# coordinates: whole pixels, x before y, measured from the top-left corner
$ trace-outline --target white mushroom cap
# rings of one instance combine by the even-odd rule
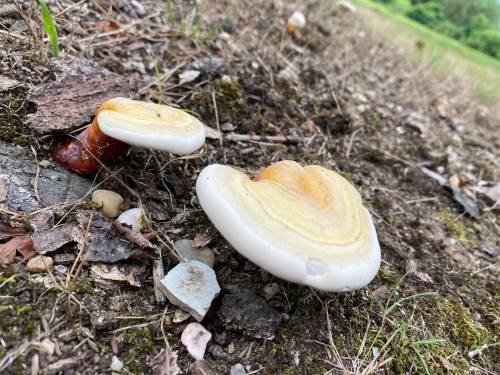
[[[337,173],[319,166],[312,165],[303,168],[293,161],[281,161],[267,168],[253,181],[244,174],[233,168],[221,165],[211,165],[205,168],[198,177],[196,188],[200,204],[215,226],[232,246],[243,255],[269,272],[283,279],[330,291],[348,291],[364,287],[375,277],[381,262],[380,249],[375,229],[369,212],[363,205],[360,195],[348,181]]]
[[[298,11],[294,11],[290,17],[288,19],[288,27],[290,28],[297,29],[303,29],[306,23],[306,18],[304,14],[302,12]]]
[[[132,100],[118,97],[107,101],[105,107],[97,114],[97,122],[102,132],[108,136],[131,145],[166,151],[180,155],[192,153],[201,147],[205,141],[205,126],[198,120],[186,112],[169,106]]]

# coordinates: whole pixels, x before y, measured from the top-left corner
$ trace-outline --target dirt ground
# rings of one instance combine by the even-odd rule
[[[243,364],[242,373],[255,374],[414,374],[467,373],[492,374],[500,372],[498,283],[499,207],[485,191],[500,182],[500,122],[488,115],[488,108],[470,100],[458,77],[435,77],[427,66],[410,61],[365,25],[357,15],[329,1],[282,2],[254,1],[180,2],[170,8],[171,2],[151,0],[139,2],[99,0],[75,2],[48,1],[58,27],[61,53],[63,59],[86,58],[128,79],[131,97],[179,106],[199,115],[205,124],[222,132],[220,139],[208,139],[203,149],[187,159],[136,148],[99,173],[93,183],[122,194],[132,208],[142,201],[154,228],[165,241],[153,240],[161,249],[166,271],[177,264],[171,250],[172,241],[204,235],[217,258],[214,268],[222,291],[202,324],[214,335],[205,358],[215,374],[229,374],[233,365]],[[384,259],[377,278],[365,289],[347,293],[326,293],[276,279],[235,252],[210,223],[200,206],[193,188],[198,174],[207,164],[220,163],[236,166],[252,175],[273,162],[286,159],[328,167],[346,176],[359,190],[374,219]],[[172,374],[176,365],[186,374],[194,361],[180,342],[180,333],[188,321],[173,323],[174,306],[156,304],[149,261],[140,287],[96,280],[86,263],[71,284],[59,283],[65,275],[30,274],[21,255],[11,264],[0,268],[0,372],[6,374],[109,374],[113,354],[125,364],[122,373]],[[48,67],[50,49],[44,35],[36,2],[0,2],[0,74],[20,83],[0,93],[0,141],[35,149],[38,160],[51,159],[51,150],[65,135],[36,135],[26,124],[27,115],[37,110],[26,98],[31,89],[54,79]],[[218,313],[222,295],[241,290],[251,290],[282,315],[273,340],[261,340],[225,324]],[[78,211],[92,211],[88,198],[70,211],[65,207],[51,207],[59,223],[76,223]],[[307,15],[307,26],[296,38],[286,34],[286,18],[297,8]],[[21,226],[32,232],[29,215],[0,208],[0,222]],[[196,81],[181,83],[178,75],[198,62],[202,72]],[[480,207],[480,216],[474,219],[454,196],[453,188],[466,204]],[[206,67],[206,57],[222,58],[223,65],[211,70]],[[431,170],[444,177],[448,186],[442,186],[423,171]],[[272,296],[266,293],[274,282],[280,287]],[[73,244],[58,253],[78,253]],[[140,261],[129,260],[123,264],[138,265]]]

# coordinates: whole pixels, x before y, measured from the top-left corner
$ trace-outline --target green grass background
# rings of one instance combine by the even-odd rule
[[[438,33],[402,15],[395,12],[379,3],[375,3],[369,0],[354,0],[360,15],[375,31],[379,32],[403,49],[407,51],[411,58],[427,63],[435,71],[439,74],[448,76],[452,74],[455,79],[460,79],[473,97],[483,103],[498,110],[500,106],[500,61],[464,45],[444,35]],[[425,46],[421,49],[415,48],[416,41],[421,41]]]

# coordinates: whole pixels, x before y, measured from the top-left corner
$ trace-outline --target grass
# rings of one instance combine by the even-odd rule
[[[434,31],[380,4],[367,0],[355,0],[361,16],[366,21],[373,26],[374,30],[384,35],[395,44],[407,51],[410,56],[416,60],[428,63],[433,70],[442,75],[447,76],[451,74],[462,82],[470,91],[473,97],[486,105],[495,107],[499,111],[500,89],[500,61],[462,44],[455,40]],[[423,48],[416,48],[416,41],[423,42]]]
[[[49,38],[51,48],[52,56],[56,58],[59,58],[58,35],[56,26],[49,9],[45,1],[46,0],[40,0],[41,13],[43,26]]]

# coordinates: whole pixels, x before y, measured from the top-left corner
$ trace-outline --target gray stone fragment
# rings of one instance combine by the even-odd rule
[[[247,374],[247,372],[245,368],[241,363],[236,363],[238,364],[233,365],[230,370],[230,375],[243,375]]]
[[[197,260],[202,262],[213,268],[215,261],[215,256],[211,249],[207,247],[197,248],[193,248],[193,241],[187,239],[183,239],[177,241],[174,243],[175,247],[179,252],[182,257],[186,260]]]
[[[215,344],[209,346],[208,351],[213,357],[215,359],[223,359],[227,357],[227,355],[223,348],[219,345]]]
[[[218,312],[220,319],[230,328],[242,331],[246,334],[257,338],[274,339],[274,333],[281,320],[281,316],[278,311],[269,306],[262,297],[256,296],[252,291],[238,290],[223,296],[221,306]]]
[[[145,250],[139,248],[125,239],[116,229],[112,222],[102,214],[98,212],[94,212],[89,233],[89,238],[85,244],[87,250],[85,254],[85,260],[91,262],[115,263],[122,260],[126,260],[132,258],[152,259],[154,254]],[[89,218],[88,212],[82,211],[77,214],[77,220],[80,226],[80,230],[85,233]]]
[[[75,232],[77,229],[76,225],[66,224],[59,227],[54,228],[35,232],[32,237],[34,248],[38,253],[45,254],[57,250],[63,246],[71,242],[75,242]]]
[[[215,57],[205,57],[194,61],[191,65],[191,70],[196,70],[200,72],[199,79],[209,79],[209,80],[220,77],[223,75],[227,74],[229,70],[223,59]]]
[[[41,168],[37,183],[39,196],[41,201],[40,203],[35,195],[34,183],[36,172],[36,165],[32,153],[27,149],[0,142],[0,198],[5,197],[0,201],[0,205],[6,205],[8,209],[29,212],[39,209],[45,206],[67,203],[78,200],[86,195],[91,187],[91,181],[65,170],[57,164],[49,163],[48,168]]]
[[[171,303],[183,309],[188,312],[198,321],[202,320],[209,309],[213,300],[220,293],[220,288],[215,273],[207,264],[194,260],[179,263],[161,280],[159,287],[165,294]]]

